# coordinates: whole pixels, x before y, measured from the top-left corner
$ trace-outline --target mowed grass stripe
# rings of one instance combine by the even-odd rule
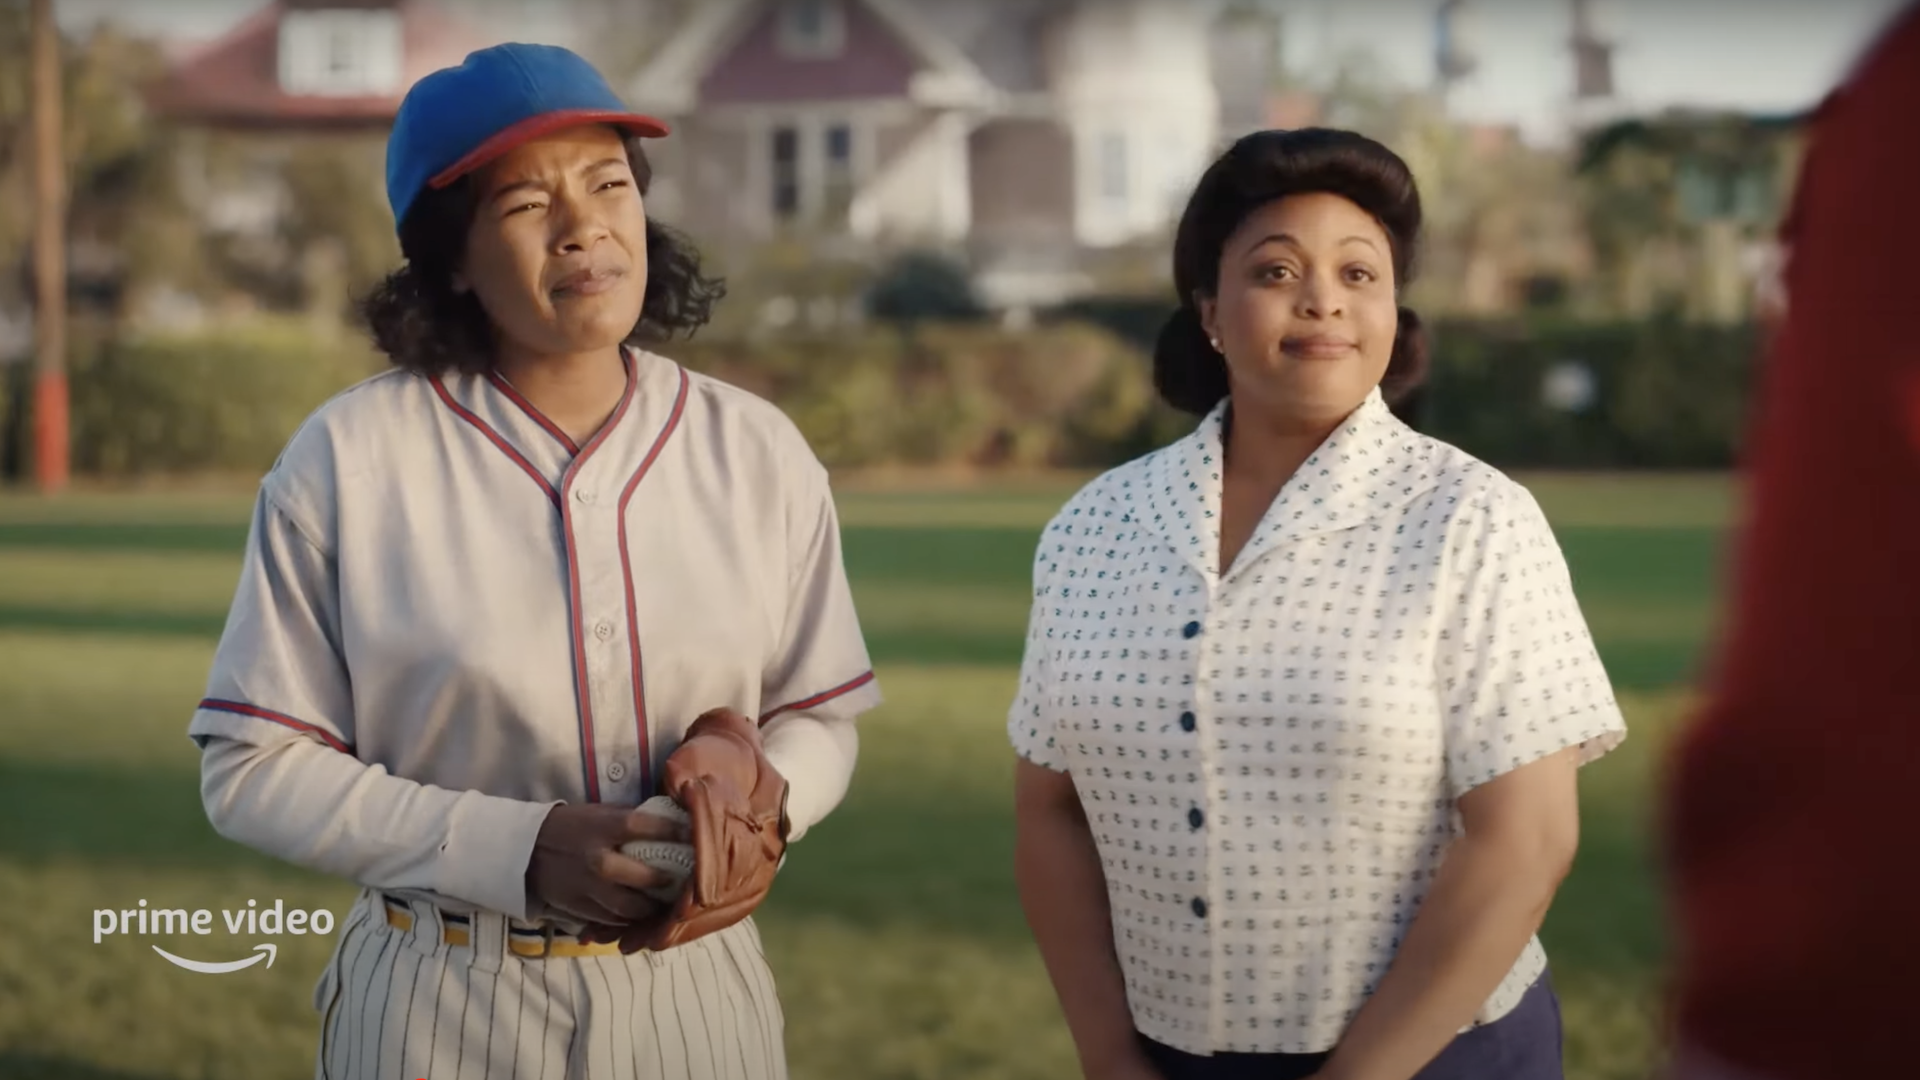
[[[0,500],[0,893],[15,931],[0,942],[0,1076],[95,1080],[268,1080],[308,1076],[316,1021],[308,1000],[330,943],[282,936],[276,965],[221,977],[189,975],[161,962],[145,939],[90,941],[93,907],[239,908],[249,899],[345,913],[352,887],[263,858],[212,835],[199,805],[197,756],[184,734],[234,582],[248,503],[242,498],[196,521],[174,521],[137,499],[125,528],[99,503],[72,519],[43,514],[34,543],[4,540],[17,501]],[[860,493],[843,497],[847,560],[889,702],[863,725],[862,762],[847,803],[799,846],[760,922],[785,996],[796,1078],[1051,1077],[1074,1074],[1069,1045],[1020,915],[1012,879],[1011,765],[1003,719],[1015,683],[1034,539],[1057,500],[991,493]],[[1625,700],[1635,737],[1586,775],[1583,854],[1544,932],[1567,1010],[1569,1074],[1575,1080],[1638,1080],[1653,1059],[1654,1007],[1664,946],[1647,836],[1659,750],[1686,700],[1667,688],[1690,677],[1710,615],[1721,543],[1712,525],[1682,519],[1671,485],[1649,484],[1649,509],[1620,508],[1620,524],[1563,511],[1586,478],[1573,478],[1543,498],[1567,548],[1577,587]],[[157,943],[200,959],[244,959],[256,938],[213,935]],[[63,529],[83,538],[71,548],[40,542]],[[1625,500],[1617,480],[1605,480],[1604,499]]]
[[[861,775],[843,808],[802,842],[761,922],[787,999],[797,1075],[816,1077],[1059,1076],[1071,1067],[1066,1044],[1017,906],[1011,870],[1010,772],[1002,721],[1009,669],[882,669],[891,702],[865,724]],[[303,1069],[262,1067],[268,1046],[297,1058],[311,1034],[311,1017],[300,1008],[326,953],[314,940],[278,939],[289,950],[273,969],[214,981],[175,973],[146,952],[150,942],[124,939],[91,944],[88,911],[97,906],[238,909],[251,900],[344,913],[351,889],[253,854],[212,836],[199,812],[194,754],[179,735],[183,718],[125,712],[123,697],[85,694],[85,678],[64,678],[72,710],[104,705],[111,711],[88,720],[106,733],[133,728],[134,744],[152,748],[113,768],[72,761],[0,773],[5,820],[43,823],[0,833],[0,893],[31,894],[14,940],[60,956],[59,981],[25,980],[0,988],[0,1048],[107,1069],[173,1060],[171,1076],[246,1076],[299,1076]],[[1646,1061],[1658,959],[1657,906],[1643,841],[1648,755],[1676,710],[1666,699],[1627,699],[1637,739],[1587,773],[1587,844],[1545,934],[1567,1009],[1574,1077],[1629,1077]],[[243,957],[254,941],[220,934],[157,944],[209,960]],[[108,1020],[146,1043],[95,1044],[91,1033]],[[228,1026],[237,1017],[259,1029],[236,1044]],[[6,965],[25,973],[31,956],[0,949]],[[189,683],[194,669],[184,667],[155,685]],[[9,733],[6,756],[12,761],[25,741]]]
[[[877,661],[912,663],[1017,663],[1021,657],[1037,531],[1025,529],[848,526],[844,532],[846,558],[871,652]],[[1649,530],[1578,527],[1559,529],[1583,608],[1610,673],[1623,689],[1655,689],[1692,678],[1714,612],[1708,603],[1720,555],[1718,534],[1702,529]],[[232,554],[31,550],[0,550],[0,631],[54,634],[110,633],[215,638],[223,630],[239,560]]]

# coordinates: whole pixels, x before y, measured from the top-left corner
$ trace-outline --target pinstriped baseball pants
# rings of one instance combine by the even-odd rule
[[[314,1004],[321,1017],[316,1080],[785,1080],[784,1020],[756,929],[750,920],[666,952],[618,956],[523,958],[506,950],[502,920],[475,919],[471,946],[448,945],[436,918],[418,906],[410,930],[390,926],[379,894],[364,891],[345,919],[336,949],[315,989]]]

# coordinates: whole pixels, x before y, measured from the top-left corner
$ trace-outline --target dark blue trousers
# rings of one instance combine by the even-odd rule
[[[1418,1075],[1415,1080],[1563,1080],[1563,1041],[1559,1004],[1548,975],[1543,974],[1513,1010],[1493,1023],[1460,1034]],[[1331,1054],[1280,1054],[1232,1053],[1198,1057],[1142,1037],[1143,1046],[1164,1080],[1305,1080],[1325,1064]]]

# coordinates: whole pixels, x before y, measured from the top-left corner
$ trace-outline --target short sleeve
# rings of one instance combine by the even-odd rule
[[[1008,712],[1008,734],[1016,752],[1028,761],[1057,772],[1066,772],[1067,763],[1056,742],[1057,720],[1049,706],[1053,693],[1048,663],[1052,642],[1050,615],[1056,599],[1054,585],[1056,562],[1053,534],[1056,526],[1050,523],[1037,546],[1032,573],[1032,599],[1016,696]]]
[[[234,600],[211,666],[205,694],[191,718],[188,735],[203,748],[212,736],[261,745],[300,736],[316,739],[350,755],[355,742],[352,697],[341,645],[339,596],[335,560],[313,528],[302,526],[275,495],[271,473],[256,501]]]
[[[1626,735],[1623,717],[1574,592],[1565,558],[1540,507],[1527,489],[1504,479],[1463,515],[1452,534],[1445,563],[1450,599],[1436,648],[1449,786],[1455,798],[1507,772],[1570,747],[1579,747],[1582,766],[1617,747]]]
[[[785,625],[762,676],[762,724],[768,724],[783,715],[802,712],[821,718],[853,717],[880,704],[882,697],[860,625],[845,568],[837,512],[824,469],[809,457],[789,515],[790,586]]]

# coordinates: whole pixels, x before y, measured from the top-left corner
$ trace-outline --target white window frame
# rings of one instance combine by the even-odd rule
[[[828,190],[836,181],[845,185],[850,203],[873,174],[873,119],[845,111],[829,114],[779,113],[763,115],[754,126],[756,153],[764,183],[760,190],[761,205],[775,225],[805,227],[820,223],[827,206]],[[794,165],[797,184],[797,205],[791,217],[783,217],[775,205],[779,179],[774,151],[775,134],[783,129],[795,132],[797,153]],[[836,166],[829,158],[829,134],[836,129],[844,129],[848,135],[847,156],[838,166],[842,171],[838,178],[834,174]],[[847,222],[835,222],[833,227],[845,227]]]
[[[848,118],[835,118],[822,123],[818,130],[818,152],[820,157],[818,205],[822,214],[830,211],[843,214],[849,210],[858,191],[860,182],[859,127]],[[844,159],[836,161],[832,152],[833,134],[844,130],[846,138]],[[834,198],[835,188],[841,189],[844,195],[836,206]]]
[[[285,11],[279,23],[277,77],[284,92],[297,96],[363,97],[396,95],[402,89],[404,56],[404,30],[399,12],[392,9],[346,9]]]
[[[778,40],[779,48],[784,55],[799,59],[831,59],[839,57],[846,47],[847,21],[843,0],[781,0],[777,8]],[[801,24],[800,14],[811,11],[819,21],[811,32]]]

